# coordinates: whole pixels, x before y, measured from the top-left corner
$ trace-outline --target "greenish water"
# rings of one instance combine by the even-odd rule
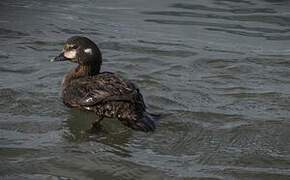
[[[279,180],[290,179],[290,87],[290,14],[288,1],[256,0],[251,1],[217,0],[178,1],[174,0],[164,1],[92,1],[88,0],[74,1],[11,1],[0,1],[0,179],[127,179],[182,179],[219,180],[224,179]],[[87,36],[99,45],[104,59],[102,70],[116,72],[136,83],[140,87],[150,111],[156,120],[157,130],[153,133],[136,132],[123,126],[115,119],[105,119],[104,124],[106,131],[93,135],[85,132],[96,118],[94,114],[68,108],[63,105],[59,97],[60,83],[64,75],[75,64],[65,63],[51,63],[47,60],[58,54],[67,38],[74,35]]]

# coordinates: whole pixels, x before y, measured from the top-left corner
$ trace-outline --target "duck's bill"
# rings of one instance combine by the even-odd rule
[[[65,57],[63,51],[61,54],[49,60],[52,62],[59,61],[66,61],[71,59]]]

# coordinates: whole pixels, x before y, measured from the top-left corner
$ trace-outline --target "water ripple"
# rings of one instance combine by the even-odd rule
[[[183,57],[187,57],[196,55],[196,53],[182,50],[164,50],[156,48],[140,46],[138,46],[131,44],[123,44],[116,42],[106,42],[104,43],[100,43],[100,46],[104,49],[108,49],[120,51],[131,52],[146,54],[151,54],[163,56],[170,56]]]
[[[3,38],[19,38],[27,36],[29,36],[29,34],[27,33],[22,32],[8,29],[2,28],[0,28],[0,37]]]
[[[213,12],[218,13],[216,12],[221,12],[223,13],[228,12],[236,14],[244,14],[261,13],[267,13],[271,14],[276,13],[276,11],[270,8],[230,8],[232,9],[224,8],[216,8],[202,5],[196,4],[179,3],[175,3],[170,6],[170,7],[182,9],[188,10],[192,10],[199,11],[199,10]]]

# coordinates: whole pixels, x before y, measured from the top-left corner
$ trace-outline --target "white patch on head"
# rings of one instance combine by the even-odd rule
[[[70,51],[66,51],[64,52],[64,56],[67,58],[72,59],[76,57],[76,50],[72,50]]]
[[[84,52],[88,54],[92,55],[92,49],[90,48],[86,48],[88,49],[84,49]]]

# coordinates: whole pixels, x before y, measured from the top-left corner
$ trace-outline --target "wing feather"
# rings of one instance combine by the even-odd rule
[[[82,78],[74,80],[69,84],[65,87],[62,94],[64,103],[71,107],[76,107],[88,110],[87,106],[92,106],[99,103],[111,101],[130,101],[133,97],[134,91],[138,90],[133,83],[129,83],[116,74],[103,72],[95,76]]]

